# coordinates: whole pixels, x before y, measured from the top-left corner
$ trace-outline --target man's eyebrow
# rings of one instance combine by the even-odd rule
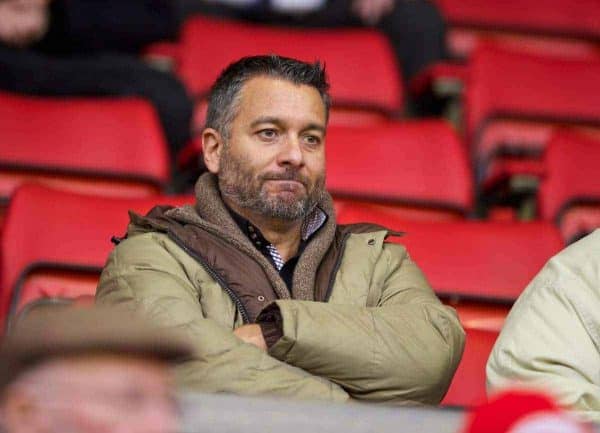
[[[266,117],[260,117],[253,121],[250,125],[251,128],[257,127],[259,125],[266,123],[270,123],[281,127],[285,124],[282,120],[276,117],[264,116]],[[325,126],[317,123],[311,123],[303,128],[303,131],[311,130],[315,130],[319,131],[325,135],[326,130]]]
[[[253,121],[250,125],[251,129],[252,128],[264,123],[270,123],[278,125],[279,125],[283,124],[281,120],[275,117],[272,117],[267,116],[263,117],[260,117]]]
[[[319,124],[313,123],[312,123],[303,128],[303,131],[314,130],[316,130],[324,134],[325,134],[326,130],[325,126]]]

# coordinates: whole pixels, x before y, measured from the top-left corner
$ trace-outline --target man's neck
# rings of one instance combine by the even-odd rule
[[[248,220],[252,224],[259,229],[265,239],[275,247],[282,258],[285,262],[296,255],[301,242],[302,220],[290,221],[277,218],[271,218],[256,214],[238,206],[226,199],[226,203],[232,210]]]

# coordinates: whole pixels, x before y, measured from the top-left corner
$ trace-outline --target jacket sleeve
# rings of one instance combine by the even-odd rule
[[[386,244],[376,266],[375,275],[380,274],[383,287],[381,296],[374,307],[290,300],[276,301],[282,317],[283,335],[270,349],[271,354],[281,360],[339,384],[354,398],[363,400],[413,402],[437,404],[445,394],[462,355],[464,340],[464,332],[453,310],[442,305],[430,288],[422,273],[400,245]]]
[[[179,248],[164,235],[144,234],[123,241],[111,254],[101,277],[96,296],[96,302],[108,305],[124,305],[145,316],[161,327],[175,329],[190,338],[195,351],[194,357],[176,368],[176,377],[182,387],[204,392],[225,392],[250,395],[268,394],[278,396],[288,396],[303,399],[316,399],[334,401],[344,401],[349,397],[338,385],[277,360],[255,346],[243,342],[234,335],[232,330],[204,317],[198,298],[198,292],[192,284],[185,268],[169,250]]]
[[[488,392],[492,393],[515,384],[538,388],[545,392],[551,392],[561,405],[578,411],[586,417],[600,422],[600,378],[598,374],[600,365],[600,326],[599,322],[600,302],[597,264],[591,266],[592,272],[581,271],[587,259],[577,257],[577,269],[564,266],[560,259],[552,259],[531,283],[514,306],[492,351],[486,368]]]

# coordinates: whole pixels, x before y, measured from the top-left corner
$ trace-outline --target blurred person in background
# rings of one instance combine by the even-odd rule
[[[178,426],[177,409],[172,387],[170,364],[190,355],[187,344],[177,336],[153,329],[148,323],[130,314],[98,308],[50,307],[32,310],[19,322],[13,332],[6,337],[0,350],[0,411],[2,430],[8,433],[64,433],[114,433],[118,432],[139,433],[175,433]]]
[[[185,15],[196,13],[219,15],[277,25],[291,25],[305,27],[373,27],[387,35],[395,51],[404,79],[407,83],[425,67],[435,62],[446,58],[445,45],[445,22],[434,4],[428,0],[203,0],[181,0]]]
[[[170,73],[157,70],[136,56],[145,45],[152,42],[176,37],[180,23],[179,8],[170,0],[0,0],[0,90],[32,95],[64,97],[75,96],[135,96],[145,98],[154,104],[174,156],[190,140],[193,105],[182,83]]]
[[[574,411],[585,419],[600,423],[600,229],[571,245],[550,260],[522,293],[512,309],[494,346],[486,367],[488,391],[494,392],[513,386],[530,387],[551,393],[561,405]]]

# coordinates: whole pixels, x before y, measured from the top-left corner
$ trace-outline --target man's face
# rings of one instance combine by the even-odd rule
[[[134,357],[109,355],[92,355],[69,358],[61,358],[44,363],[23,374],[7,391],[3,409],[3,416],[8,433],[31,433],[35,432],[56,433],[70,432],[75,433],[174,433],[177,426],[177,411],[171,391],[171,382],[167,366],[158,362]]]
[[[239,95],[237,115],[231,123],[228,138],[222,147],[217,170],[210,170],[218,173],[220,191],[228,205],[240,213],[290,221],[301,220],[311,211],[322,196],[325,180],[325,143],[326,111],[321,96],[315,88],[269,77],[260,76],[251,79],[244,85]]]

